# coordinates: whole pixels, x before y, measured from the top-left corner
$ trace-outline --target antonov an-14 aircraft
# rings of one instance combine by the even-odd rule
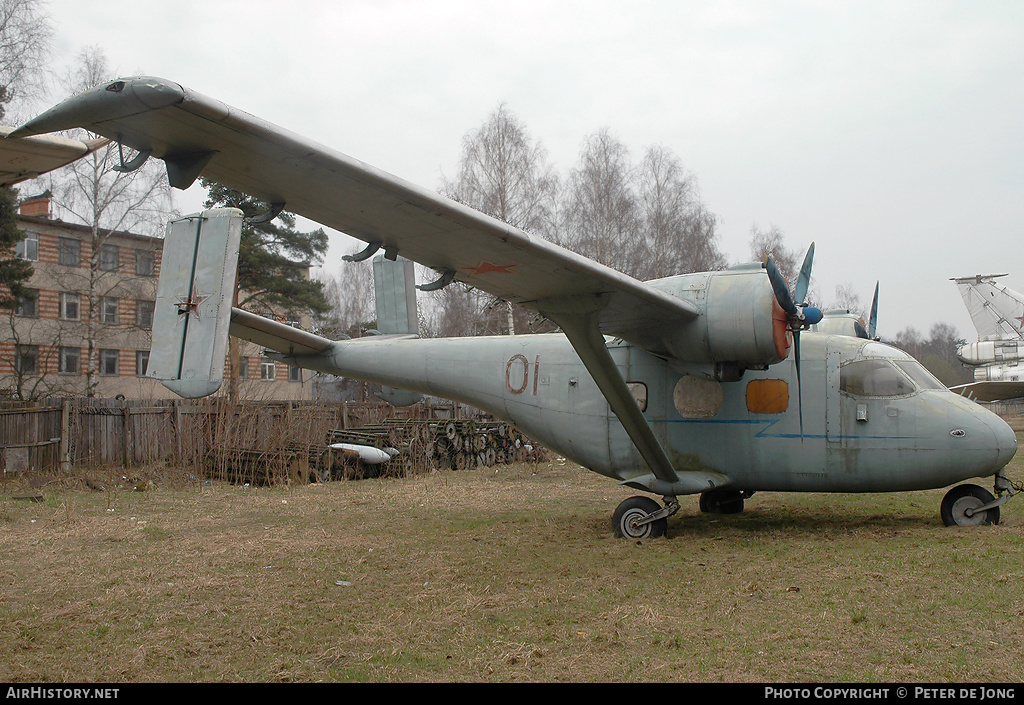
[[[288,364],[461,401],[488,411],[587,468],[646,494],[622,501],[612,517],[616,535],[633,538],[663,535],[681,496],[698,494],[702,511],[737,512],[756,491],[873,492],[919,490],[956,485],[942,501],[940,515],[947,526],[998,522],[999,508],[1016,491],[1002,470],[1018,448],[1014,432],[999,417],[946,389],[915,360],[893,347],[862,337],[805,332],[822,314],[805,305],[810,256],[792,294],[771,261],[642,282],[163,78],[137,77],[112,81],[71,98],[12,132],[11,139],[81,127],[139,152],[123,166],[128,169],[150,156],[164,160],[171,185],[184,190],[202,175],[271,204],[270,216],[280,207],[365,241],[366,248],[349,259],[365,259],[379,251],[388,259],[406,258],[436,270],[439,278],[421,288],[438,288],[456,280],[536,310],[562,329],[558,334],[436,339],[394,334],[336,342],[230,307],[241,219],[237,210],[206,211],[171,223],[168,227],[150,367],[172,389],[188,397],[211,393],[221,384],[228,333],[263,345]],[[963,480],[994,476],[994,494]]]

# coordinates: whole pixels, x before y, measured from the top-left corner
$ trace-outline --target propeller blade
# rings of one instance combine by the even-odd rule
[[[870,314],[868,337],[873,340],[876,336],[878,298],[879,288],[878,281],[876,284]]]
[[[793,333],[794,341],[795,368],[798,388],[798,409],[801,443],[803,443],[804,433],[804,425],[802,411],[802,397],[801,368],[800,333],[797,331]]]
[[[794,294],[794,298],[797,303],[805,303],[809,286],[815,246],[812,242],[809,247],[800,270]]]
[[[789,291],[788,286],[784,278],[772,259],[770,257],[766,257],[764,265],[777,300],[784,311],[791,316],[797,314],[797,308]]]

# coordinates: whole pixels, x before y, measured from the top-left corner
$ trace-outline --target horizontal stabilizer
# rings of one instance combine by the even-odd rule
[[[272,320],[235,307],[231,312],[230,334],[281,354],[285,358],[301,355],[316,355],[323,354],[333,345],[333,341],[280,322]]]
[[[168,388],[180,396],[191,398],[209,395],[220,388],[223,378],[243,216],[239,209],[225,208],[206,211],[169,222],[165,238],[153,325],[153,340],[147,376],[159,379]]]

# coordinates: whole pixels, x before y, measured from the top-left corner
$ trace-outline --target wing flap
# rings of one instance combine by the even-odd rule
[[[536,302],[599,294],[605,305],[598,318],[602,331],[629,339],[639,330],[692,319],[699,314],[693,305],[582,256],[248,114],[161,78],[134,78],[107,84],[65,101],[15,131],[16,137],[80,126],[140,150],[148,150],[171,165],[202,160],[201,175],[272,203],[286,202],[288,210],[367,242],[376,242],[438,272],[454,272],[454,278],[506,300],[536,307]]]

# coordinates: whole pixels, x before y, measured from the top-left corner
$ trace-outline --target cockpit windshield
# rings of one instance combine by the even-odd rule
[[[853,362],[842,366],[840,373],[840,390],[849,394],[860,396],[907,396],[915,393],[917,389],[909,376],[903,374],[889,359],[870,359]]]
[[[909,360],[897,360],[893,362],[912,379],[918,388],[926,390],[932,389],[943,390],[948,388],[930,372],[919,362],[910,358]]]

